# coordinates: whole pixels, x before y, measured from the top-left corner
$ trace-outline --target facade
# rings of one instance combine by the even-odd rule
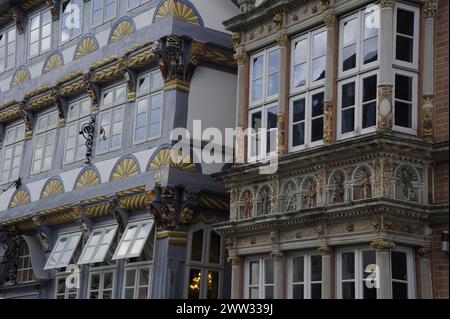
[[[239,0],[241,13],[223,23],[232,32],[238,69],[236,128],[253,129],[246,140],[246,161],[215,175],[230,193],[230,221],[217,224],[215,229],[224,236],[232,269],[231,298],[366,299],[448,298],[448,251],[441,238],[448,235],[448,1],[358,1],[354,0],[270,1]],[[278,168],[275,174],[262,174],[261,170],[272,158],[278,158]],[[375,275],[379,286],[370,285]]]
[[[221,128],[234,127],[235,107],[227,101],[236,94],[236,63],[233,57],[232,36],[221,23],[239,13],[239,7],[231,1],[215,0],[131,0],[124,1],[108,0],[16,1],[0,0],[0,187],[0,298],[99,299],[124,298],[226,298],[230,296],[230,272],[222,236],[211,225],[228,219],[228,195],[224,187],[209,175],[221,171],[221,166],[195,164],[191,153],[171,152],[171,130],[179,127],[192,128],[193,120],[202,120],[203,125]]]

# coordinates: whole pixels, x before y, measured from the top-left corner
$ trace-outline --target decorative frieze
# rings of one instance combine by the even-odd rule
[[[373,241],[372,241],[370,245],[371,249],[378,251],[389,251],[395,249],[396,245],[392,242],[383,240],[381,239],[377,239]]]
[[[392,129],[393,121],[393,103],[392,105],[393,97],[393,85],[380,85],[378,88],[378,128],[386,130],[387,129]]]

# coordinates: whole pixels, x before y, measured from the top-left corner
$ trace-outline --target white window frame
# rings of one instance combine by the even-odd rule
[[[415,299],[416,297],[416,279],[415,256],[414,249],[401,246],[399,246],[394,249],[390,252],[399,252],[404,253],[406,254],[407,262],[407,272],[408,282],[407,280],[408,288],[408,299]],[[391,268],[391,272],[390,274],[391,282],[397,281],[398,282],[403,282],[405,281],[395,280],[392,277],[392,265]],[[392,283],[391,285],[391,290],[392,288]],[[390,294],[393,296],[393,293]]]
[[[75,252],[81,240],[82,234],[81,232],[74,232],[68,233],[60,234],[57,239],[53,248],[47,260],[44,270],[57,269],[66,267],[70,263],[70,259],[72,259]],[[66,238],[67,241],[62,249],[57,251],[55,250],[58,244],[62,238]],[[60,255],[55,265],[50,265],[49,263],[55,253],[59,253]],[[62,260],[63,255],[69,251],[71,256],[67,263],[63,263]],[[76,241],[75,247],[69,250],[68,247],[74,237],[79,239],[75,239]]]
[[[155,227],[154,219],[144,219],[141,220],[129,222],[115,251],[112,260],[125,259],[136,258],[140,256],[152,232],[153,227]],[[147,235],[144,237],[139,237],[138,239],[138,235],[142,227],[145,223],[150,223],[150,228]],[[145,239],[138,253],[132,254],[130,253],[138,240],[142,240]],[[121,247],[125,241],[129,241],[130,243],[129,247],[123,256],[118,255]],[[124,240],[131,226],[137,226],[136,230],[133,236],[130,240]]]
[[[30,59],[33,58],[43,55],[45,53],[50,52],[52,48],[53,34],[53,20],[51,14],[50,9],[44,9],[35,14],[30,16],[29,21],[29,30],[28,35],[29,39],[27,47],[28,47],[28,55]],[[31,55],[31,32],[35,30],[31,30],[31,23],[33,18],[38,17],[39,15],[39,28],[38,26],[39,34],[39,40],[36,42],[40,45],[39,46],[38,54],[34,55]],[[42,43],[43,37],[42,39],[43,19],[43,14],[47,12],[50,14],[50,47],[46,50],[42,50]]]
[[[31,167],[31,175],[35,175],[39,174],[43,172],[50,171],[53,167],[58,137],[58,112],[55,110],[51,110],[51,111],[38,115],[36,126],[36,135],[34,139],[33,157]],[[38,171],[34,171],[34,164],[36,160],[37,141],[42,135],[44,138],[44,143],[42,149],[42,155],[40,167]],[[51,156],[51,164],[48,169],[44,169],[45,155],[47,147],[51,147],[53,148]],[[43,117],[47,117],[47,122],[47,126],[43,129],[39,129],[39,122]],[[48,145],[47,144],[49,137],[49,135],[54,133],[54,140],[52,144]],[[52,114],[56,120],[56,121],[49,126],[48,121],[50,121]]]
[[[0,50],[4,50],[4,56],[3,60],[4,61],[0,60],[0,65],[3,64],[3,69],[0,69],[0,74],[7,71],[12,69],[15,68],[16,64],[17,46],[17,33],[16,28],[15,26],[11,26],[0,30],[0,34],[3,34],[4,38],[4,42],[5,44],[3,48],[0,48]],[[9,60],[9,56],[13,55],[13,61],[12,66],[8,64]],[[14,40],[10,42],[10,32],[14,32]],[[9,54],[11,50],[10,46],[14,47],[14,52],[11,54]]]
[[[60,4],[61,19],[60,28],[60,37],[61,44],[63,44],[75,39],[79,37],[83,34],[83,16],[84,0],[62,0]],[[65,1],[69,2],[69,6],[74,1],[79,1],[80,3],[79,13],[80,31],[77,35],[73,35],[73,30],[69,29],[70,33],[69,38],[65,40],[62,39],[62,35],[63,25],[65,23],[63,13],[63,4]]]
[[[353,75],[358,73],[367,71],[379,66],[380,48],[380,28],[378,31],[378,53],[377,60],[366,64],[363,63],[364,55],[364,34],[365,16],[367,8],[377,6],[380,15],[381,11],[379,5],[370,4],[363,9],[357,12],[345,17],[340,19],[339,29],[340,31],[339,42],[339,46],[338,61],[339,65],[338,69],[339,77],[342,78]],[[349,70],[343,71],[343,53],[344,31],[344,24],[349,21],[354,20],[352,19],[357,19],[356,53],[356,63],[355,67]]]
[[[248,126],[249,130],[248,139],[248,150],[247,150],[249,162],[254,162],[269,158],[278,155],[278,147],[277,136],[276,139],[276,148],[273,152],[267,153],[267,133],[271,131],[276,131],[278,137],[278,127],[267,130],[267,119],[268,109],[275,107],[277,107],[277,114],[279,114],[280,110],[278,101],[269,104],[254,108],[248,111]],[[251,118],[252,119],[252,114],[262,112],[262,126],[259,133],[252,134]],[[252,137],[258,135],[262,135],[260,142],[261,146],[260,153],[255,156],[252,156],[252,147],[253,143],[252,141]]]
[[[99,132],[102,127],[102,116],[109,112],[110,114],[110,120],[108,124],[110,130],[105,130],[105,135],[107,139],[108,147],[105,151],[100,151],[100,143],[97,139],[97,155],[105,154],[116,151],[122,149],[124,140],[124,126],[127,119],[127,99],[128,89],[126,83],[121,83],[103,90],[101,98],[100,111],[98,115],[97,132]],[[114,120],[114,112],[120,111],[122,108],[123,114],[121,134],[121,139],[120,146],[116,147],[112,147],[113,127],[115,123]],[[113,92],[113,100],[112,105],[104,106],[104,101],[105,95],[112,92]],[[116,101],[116,94],[117,90],[124,88],[124,99],[121,103]],[[101,134],[98,133],[98,137],[101,138]]]
[[[275,290],[275,275],[274,278],[274,283],[265,283],[265,260],[273,261],[273,259],[269,257],[251,257],[246,260],[245,267],[244,284],[245,290],[244,295],[246,300],[250,298],[250,288],[258,288],[259,294],[259,299],[266,299],[265,292],[265,287],[273,287]],[[259,281],[258,285],[250,285],[250,264],[255,262],[259,262]]]
[[[92,264],[104,262],[113,241],[117,232],[118,226],[113,224],[112,226],[108,226],[100,227],[92,229],[90,237],[86,243],[77,263],[79,265],[88,264]],[[95,257],[102,246],[107,248],[104,253],[104,254],[96,259]],[[106,234],[110,231],[112,231],[112,235],[110,241],[104,241]],[[93,236],[95,232],[100,232],[100,234],[97,242],[93,242]],[[93,248],[92,253],[89,255],[91,256],[87,255],[88,251],[88,248]]]
[[[188,298],[189,294],[189,287],[190,273],[191,269],[198,269],[201,274],[201,278],[207,278],[208,272],[216,272],[219,274],[218,291],[218,299],[222,298],[223,279],[224,267],[224,237],[217,233],[220,237],[220,255],[219,264],[210,262],[209,258],[211,242],[211,234],[216,231],[210,226],[202,224],[198,224],[191,227],[189,231],[187,244],[188,244],[185,275],[186,281],[184,291],[185,298]],[[201,261],[192,261],[192,254],[193,234],[199,230],[203,230],[202,255]],[[201,285],[199,295],[201,299],[206,299],[208,291],[207,286],[207,281],[201,280]]]
[[[129,11],[139,7],[139,6],[143,5],[148,2],[151,2],[148,0],[136,0],[137,2],[137,4],[133,6],[129,6],[129,0],[126,0],[126,5],[127,9],[125,10]]]
[[[147,286],[146,285],[147,291],[147,299],[152,299],[153,275],[153,262],[145,262],[133,263],[125,265],[124,272],[123,280],[122,299],[126,299],[125,298],[126,289],[131,289],[132,287],[134,291],[134,295],[133,299],[138,299],[139,295],[139,289],[146,287],[140,284],[140,270],[144,268],[149,269],[149,282]],[[127,271],[134,270],[135,272],[134,287],[127,286]]]
[[[378,69],[372,71],[356,75],[356,76],[338,82],[337,119],[337,136],[338,140],[341,140],[353,137],[359,135],[370,133],[376,131],[377,127],[377,119],[378,113],[377,100],[379,80],[379,74]],[[377,76],[377,85],[375,89],[376,93],[376,118],[375,125],[367,128],[362,128],[363,122],[363,90],[364,88],[363,83],[364,79],[372,77],[373,76]],[[355,111],[354,116],[355,121],[354,126],[354,131],[345,133],[342,133],[342,88],[344,85],[355,82],[355,104],[353,107]]]
[[[403,133],[413,135],[417,135],[418,117],[418,74],[416,73],[399,69],[394,69],[394,73],[393,100],[393,130]],[[396,100],[395,91],[395,78],[397,74],[400,75],[412,78],[412,108],[411,110],[412,114],[412,118],[411,122],[412,128],[407,128],[395,125],[395,113],[396,109],[395,104]]]
[[[20,176],[20,169],[24,150],[25,138],[25,126],[23,122],[17,122],[5,128],[5,135],[4,144],[1,150],[0,165],[1,166],[0,175],[0,185],[8,183],[16,179]],[[5,167],[6,159],[6,152],[11,148],[11,155],[10,164],[8,168]],[[13,131],[14,136],[12,141],[8,141],[7,138],[10,131]],[[3,174],[8,171],[8,176],[7,180],[3,180]],[[19,148],[20,150],[20,156],[14,156]],[[13,174],[14,169],[18,169],[18,173],[17,176]],[[14,167],[17,163],[19,167]]]
[[[98,1],[102,1],[102,18],[100,22],[98,23],[94,23],[94,1],[97,1],[97,0],[92,0],[91,3],[91,28],[94,28],[102,25],[109,21],[110,21],[116,18],[117,17],[117,13],[118,5],[117,0],[114,0],[115,5],[115,9],[114,14],[112,17],[105,19],[106,1],[109,1],[107,0],[99,0]]]
[[[59,299],[70,299],[69,296],[71,295],[75,295],[75,299],[79,299],[80,292],[80,288],[68,288],[66,284],[64,285],[65,289],[64,294],[62,293],[58,293],[58,283],[61,279],[62,280],[66,281],[69,275],[65,273],[61,273],[56,275],[55,280],[55,299],[58,299],[58,297],[64,297]],[[74,289],[77,291],[73,292],[70,292],[70,289]]]
[[[136,110],[134,115],[133,138],[133,145],[144,143],[148,141],[152,141],[161,138],[162,132],[162,126],[164,103],[164,95],[163,84],[161,87],[153,88],[153,77],[158,74],[161,75],[159,70],[155,70],[140,76],[137,81],[138,85],[141,79],[148,77],[150,82],[150,88],[148,92],[141,93],[137,88],[137,97],[135,105]],[[141,140],[137,140],[136,137],[137,121],[139,101],[147,99],[148,104],[146,114],[146,133],[145,138]],[[161,95],[160,115],[158,123],[160,127],[158,135],[154,136],[150,136],[151,129],[152,125],[152,121],[151,114],[154,109],[151,103],[152,96]]]
[[[90,122],[91,110],[91,101],[89,97],[85,97],[72,102],[69,105],[69,112],[67,117],[66,130],[65,143],[63,159],[63,163],[64,165],[78,162],[84,160],[85,156],[78,158],[79,148],[85,148],[85,141],[79,133],[81,129],[84,124]],[[67,160],[67,156],[69,137],[69,127],[72,125],[76,125],[77,129],[76,131],[75,138],[74,158],[71,162]],[[90,106],[88,113],[80,115],[81,106],[88,101]],[[78,107],[77,115],[73,116],[71,113],[72,106]]]
[[[405,3],[396,2],[394,8],[394,20],[393,29],[394,27],[393,34],[394,38],[393,45],[393,49],[394,65],[398,66],[411,69],[418,70],[419,62],[419,55],[420,21],[420,9],[416,6],[404,4]],[[396,59],[397,37],[397,12],[399,8],[406,11],[410,11],[414,13],[414,27],[413,50],[413,61],[412,63]]]
[[[292,39],[291,52],[290,82],[291,82],[290,90],[290,94],[293,95],[317,88],[325,85],[326,78],[315,81],[312,81],[313,47],[313,42],[314,36],[323,32],[327,32],[325,27],[321,27],[319,28],[299,36]],[[294,69],[296,65],[295,62],[295,51],[297,43],[304,40],[308,41],[307,42],[306,59],[306,74],[305,85],[299,87],[295,87],[295,74]]]
[[[116,276],[116,267],[101,267],[97,268],[94,268],[89,272],[88,289],[87,299],[91,299],[90,296],[92,291],[98,291],[98,300],[102,300],[103,299],[103,295],[105,290],[109,291],[110,290],[111,292],[111,299],[115,299],[115,295]],[[104,289],[104,278],[106,273],[112,273],[112,287],[111,289]],[[99,289],[91,289],[92,277],[93,275],[97,275],[100,274]]]
[[[28,245],[24,240],[19,247],[18,263],[16,271],[17,281],[21,283],[25,283],[32,282],[36,280],[36,278],[32,264],[31,255]],[[31,280],[23,280],[24,274],[26,273],[28,277],[24,279],[29,279],[28,278],[30,270],[32,273]],[[19,273],[22,273],[22,280],[20,280],[19,275]]]
[[[297,253],[291,254],[288,258],[287,290],[287,294],[288,299],[293,299],[293,288],[295,284],[302,284],[304,291],[304,299],[311,299],[312,295],[311,290],[312,284],[321,284],[321,292],[323,288],[323,279],[321,274],[321,281],[312,281],[311,275],[312,265],[311,260],[313,256],[321,256],[320,254],[311,252],[303,252],[301,253]],[[299,257],[303,257],[304,266],[303,264],[304,275],[303,282],[299,282],[293,283],[293,263],[294,259]],[[323,263],[322,258],[321,261]]]

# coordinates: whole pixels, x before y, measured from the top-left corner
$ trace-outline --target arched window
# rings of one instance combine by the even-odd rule
[[[17,262],[17,268],[15,281],[18,283],[23,283],[35,281],[36,279],[31,263],[31,259],[28,247],[25,241],[20,244],[19,251]]]

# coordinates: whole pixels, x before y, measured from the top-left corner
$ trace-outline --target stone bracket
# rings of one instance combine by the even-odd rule
[[[28,140],[32,139],[33,135],[33,123],[34,117],[32,112],[28,110],[26,110],[26,101],[22,101],[19,106],[20,114],[23,120],[24,120],[25,130],[25,139]]]
[[[100,97],[99,99],[100,94],[100,90],[98,86],[92,80],[92,74],[90,73],[85,73],[83,79],[83,84],[86,91],[89,95],[90,96],[92,105],[91,106],[92,114],[96,114],[99,112],[100,104]]]
[[[10,9],[11,14],[16,26],[16,28],[20,35],[24,33],[23,23],[25,15],[24,14],[22,10],[19,6],[12,6]]]

